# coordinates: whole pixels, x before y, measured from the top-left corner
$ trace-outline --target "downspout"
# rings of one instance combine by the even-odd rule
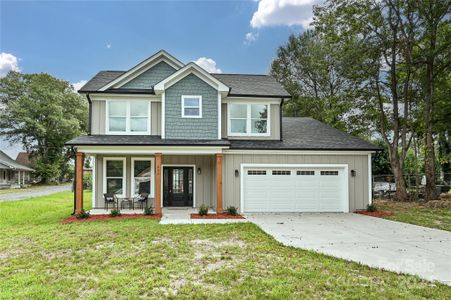
[[[89,109],[88,126],[88,131],[87,129],[88,135],[91,135],[92,116],[92,101],[90,97],[89,93],[87,93],[86,96],[88,100],[89,105]]]
[[[284,140],[283,139],[282,121],[283,115],[283,110],[284,98],[281,98],[280,109],[279,113],[280,115],[279,120],[280,118],[280,141]]]
[[[71,147],[71,152],[74,158],[74,167],[73,182],[73,186],[72,188],[74,196],[73,197],[73,211],[71,215],[73,215],[75,214],[76,198],[75,187],[76,189],[76,175],[75,158],[75,152],[74,147]]]

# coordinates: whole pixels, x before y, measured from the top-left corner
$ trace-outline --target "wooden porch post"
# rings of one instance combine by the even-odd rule
[[[77,214],[82,212],[83,208],[83,171],[84,157],[84,153],[80,152],[76,152],[75,155],[75,179],[76,183],[75,188],[75,213]]]
[[[160,215],[161,211],[161,162],[162,154],[160,153],[156,153],[155,156],[155,172],[156,176],[155,181],[155,213]]]
[[[217,213],[221,213],[223,212],[222,193],[222,170],[223,154],[216,154],[216,195],[217,199],[216,210]]]

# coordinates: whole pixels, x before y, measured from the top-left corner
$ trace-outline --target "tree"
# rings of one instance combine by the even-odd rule
[[[416,46],[418,16],[414,12],[413,1],[401,0],[383,0],[379,1],[365,0],[346,1],[342,0],[328,0],[324,6],[315,8],[315,28],[341,53],[348,66],[343,73],[346,77],[355,81],[361,97],[355,98],[355,104],[362,113],[363,117],[373,120],[379,134],[387,145],[391,168],[395,178],[396,186],[396,199],[401,200],[407,200],[408,196],[403,171],[403,164],[412,140],[412,131],[415,113],[418,108],[418,90],[414,75],[416,71],[413,56],[413,52]]]
[[[425,200],[431,200],[437,198],[435,185],[436,179],[434,133],[434,126],[435,106],[437,105],[436,86],[437,78],[443,74],[449,74],[451,44],[449,15],[451,4],[448,0],[426,0],[424,1],[418,1],[417,6],[421,31],[421,42],[419,45],[419,53],[421,53],[422,63],[424,70],[422,73],[422,81],[424,100],[425,147],[425,173],[426,177]],[[442,132],[441,140],[445,139]]]
[[[88,111],[86,103],[82,97],[75,93],[69,83],[55,78],[45,73],[37,74],[22,74],[15,72],[9,72],[6,77],[0,79],[0,105],[4,107],[0,112],[0,135],[4,136],[11,142],[21,142],[25,148],[35,157],[35,167],[37,175],[45,182],[57,179],[70,158],[64,147],[65,142],[79,135],[85,131]]]
[[[350,94],[353,90],[353,82],[340,75],[341,71],[340,59],[335,56],[339,55],[329,44],[325,43],[315,31],[309,29],[298,36],[294,35],[290,36],[286,45],[279,47],[276,58],[271,64],[271,73],[286,89],[294,98],[284,106],[286,115],[295,116],[308,116],[353,133],[360,133],[365,126],[361,124],[364,119],[356,118],[351,109],[352,105],[352,98]]]

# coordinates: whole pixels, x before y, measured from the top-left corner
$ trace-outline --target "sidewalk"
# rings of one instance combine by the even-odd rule
[[[245,219],[191,219],[191,213],[197,213],[197,210],[193,208],[163,208],[162,215],[163,213],[160,223],[164,225],[171,224],[219,224],[238,223],[249,222]],[[215,213],[214,211],[208,213]]]

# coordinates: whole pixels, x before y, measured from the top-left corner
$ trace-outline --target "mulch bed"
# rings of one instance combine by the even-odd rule
[[[135,219],[139,218],[146,219],[161,219],[161,214],[146,215],[134,214],[122,214],[121,216],[113,217],[109,215],[92,215],[88,218],[80,219],[78,219],[74,216],[65,219],[60,223],[65,224],[78,222],[82,222],[103,221],[114,220],[131,219]]]
[[[374,212],[362,211],[356,211],[355,213],[361,214],[374,217],[381,217],[394,216],[395,214],[396,213],[390,212],[378,211]]]
[[[191,219],[245,219],[243,216],[239,215],[231,215],[227,213],[214,214],[200,215],[196,213],[192,213],[194,214],[191,214]]]

